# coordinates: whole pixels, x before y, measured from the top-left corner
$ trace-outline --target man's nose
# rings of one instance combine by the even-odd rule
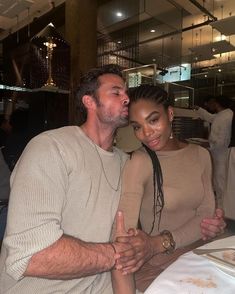
[[[123,105],[128,105],[130,100],[128,95],[126,94],[124,94],[123,101]]]

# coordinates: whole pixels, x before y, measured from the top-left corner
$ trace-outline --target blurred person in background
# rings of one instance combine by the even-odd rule
[[[230,143],[231,137],[231,128],[232,124],[233,112],[230,108],[231,102],[226,96],[217,96],[215,97],[211,97],[207,102],[207,108],[210,112],[205,109],[200,107],[196,107],[198,116],[202,119],[211,123],[211,127],[209,137],[209,149],[211,153],[213,166],[213,183],[216,196],[217,207],[222,207],[223,197],[225,187],[226,179],[226,168],[228,153],[228,147]]]
[[[227,162],[227,173],[224,197],[223,198],[223,205],[225,212],[225,217],[229,219],[235,220],[235,182],[234,178],[235,172],[235,116],[233,113],[232,127],[231,136],[231,140],[229,146],[229,152]]]

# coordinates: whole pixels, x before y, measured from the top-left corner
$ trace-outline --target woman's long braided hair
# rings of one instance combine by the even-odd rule
[[[153,199],[154,197],[153,210],[153,220],[151,229],[149,233],[150,235],[154,228],[156,220],[157,215],[159,215],[158,222],[158,230],[159,230],[161,218],[161,215],[164,204],[163,183],[163,179],[161,167],[159,160],[155,151],[152,150],[143,144],[146,151],[149,155],[151,159],[153,168],[153,178],[154,192]],[[152,101],[154,103],[163,105],[166,110],[169,106],[168,93],[158,86],[144,84],[136,88],[129,89],[130,105],[140,100]]]

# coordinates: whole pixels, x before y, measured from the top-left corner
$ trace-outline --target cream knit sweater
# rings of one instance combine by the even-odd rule
[[[114,147],[114,152],[104,151],[87,138],[79,127],[71,126],[43,133],[33,139],[27,146],[16,166],[11,179],[11,191],[7,227],[0,260],[0,293],[44,294],[53,293],[106,293],[104,288],[110,287],[110,278],[108,273],[99,274],[84,278],[69,280],[53,280],[24,277],[23,274],[32,255],[52,244],[64,234],[70,235],[91,242],[109,242],[111,229],[119,201],[120,190],[120,183],[118,181],[120,174],[120,165],[124,165],[127,155]],[[111,186],[116,187],[119,186],[116,192]]]

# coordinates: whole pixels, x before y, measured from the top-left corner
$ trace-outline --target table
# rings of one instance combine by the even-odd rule
[[[233,276],[224,272],[214,263],[205,257],[197,255],[191,251],[181,256],[163,272],[156,278],[150,286],[146,289],[145,294],[221,294],[235,294],[235,271]],[[212,242],[199,248],[221,248],[226,246],[235,247],[235,235],[230,237]]]

